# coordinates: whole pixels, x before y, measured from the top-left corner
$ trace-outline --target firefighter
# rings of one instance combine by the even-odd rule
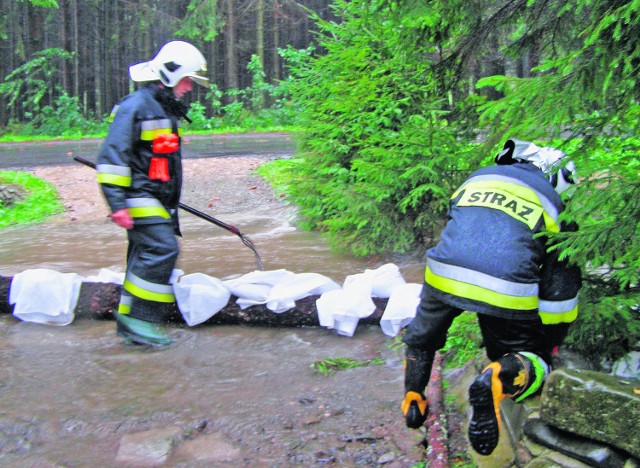
[[[448,330],[455,318],[465,310],[476,312],[490,363],[469,387],[469,399],[473,412],[468,431],[469,440],[476,453],[490,455],[498,444],[501,422],[499,405],[506,397],[520,401],[538,391],[550,370],[553,349],[563,341],[570,323],[577,318],[577,295],[581,285],[581,272],[577,266],[559,260],[556,253],[548,250],[545,237],[536,234],[571,230],[557,219],[564,208],[560,194],[574,183],[574,163],[566,160],[564,153],[552,148],[542,148],[530,142],[510,139],[495,159],[497,164],[474,172],[451,197],[448,220],[438,244],[427,252],[427,262],[421,299],[414,318],[407,328],[402,341],[407,345],[405,360],[405,397],[401,406],[407,427],[419,429],[427,418],[428,406],[424,392],[429,380],[435,353],[445,345]]]
[[[117,334],[123,337],[127,343],[163,346],[171,344],[169,336],[156,324],[162,320],[161,305],[176,301],[170,279],[178,258],[179,248],[176,236],[180,236],[178,212],[182,181],[181,142],[181,119],[186,118],[187,105],[181,100],[192,88],[192,81],[208,88],[208,80],[203,74],[206,70],[206,60],[197,48],[183,41],[173,41],[165,44],[152,60],[131,66],[129,72],[131,80],[146,84],[122,100],[114,109],[108,134],[100,150],[97,161],[97,178],[110,209],[112,221],[127,230],[128,241],[126,273],[116,318]]]

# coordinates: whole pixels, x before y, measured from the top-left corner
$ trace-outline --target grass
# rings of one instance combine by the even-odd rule
[[[333,374],[335,371],[355,368],[364,367],[374,364],[375,365],[384,364],[384,360],[380,358],[376,358],[367,360],[356,360],[351,358],[341,357],[336,358],[329,358],[322,360],[313,362],[310,366],[312,368],[317,372],[323,375]]]
[[[5,228],[11,226],[41,222],[53,215],[63,212],[64,208],[60,202],[59,197],[55,189],[51,184],[28,173],[16,171],[1,171],[0,176],[0,185],[17,188],[17,191],[24,192],[23,197],[10,206],[6,206],[0,201],[0,228]]]
[[[445,362],[445,367],[449,369],[461,367],[468,361],[483,352],[481,348],[482,340],[481,332],[479,327],[476,314],[469,312],[464,312],[454,320],[449,332],[445,346],[441,349]]]

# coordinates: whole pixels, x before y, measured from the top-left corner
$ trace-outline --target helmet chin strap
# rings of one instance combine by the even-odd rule
[[[172,89],[160,83],[158,84],[161,90],[156,97],[162,106],[174,115],[185,120],[189,123],[193,122],[187,117],[188,107],[184,102],[176,98]]]

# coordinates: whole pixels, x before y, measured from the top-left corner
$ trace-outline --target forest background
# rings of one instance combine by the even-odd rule
[[[2,139],[44,136],[61,138],[103,135],[109,109],[134,88],[127,75],[127,66],[150,59],[164,42],[178,38],[188,40],[205,52],[213,87],[208,91],[196,88],[189,112],[192,133],[234,128],[254,129],[287,128],[295,132],[299,147],[295,157],[261,166],[262,174],[299,207],[304,227],[322,231],[333,246],[361,256],[422,251],[436,241],[446,215],[449,196],[472,170],[489,163],[507,138],[518,138],[561,149],[577,164],[579,182],[569,194],[564,220],[578,222],[578,232],[551,235],[551,247],[582,266],[585,278],[578,319],[567,342],[597,363],[605,365],[640,345],[640,277],[640,141],[636,136],[640,116],[638,70],[640,63],[640,2],[636,0],[333,0],[62,0],[0,1],[4,13],[0,27],[0,92],[5,103],[0,109]]]

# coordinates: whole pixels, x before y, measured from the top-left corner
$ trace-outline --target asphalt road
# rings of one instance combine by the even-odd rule
[[[183,159],[219,157],[248,156],[279,157],[291,155],[295,152],[295,143],[289,133],[253,133],[251,134],[232,134],[205,136],[186,136],[183,140]],[[16,143],[6,143],[0,144],[0,169],[27,169],[39,166],[73,165],[78,163],[73,160],[73,156],[80,156],[94,162],[103,139],[91,139],[89,140]]]

